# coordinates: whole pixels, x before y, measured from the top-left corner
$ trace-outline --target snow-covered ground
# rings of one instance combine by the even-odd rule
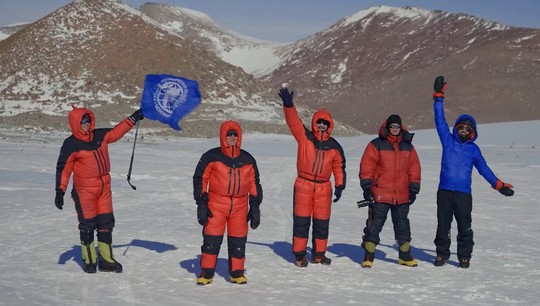
[[[192,198],[192,175],[201,153],[218,145],[217,139],[154,139],[147,137],[137,143],[132,179],[138,190],[131,190],[126,179],[132,147],[133,132],[111,147],[113,196],[117,223],[113,236],[116,258],[125,266],[122,274],[107,273],[85,274],[80,267],[79,236],[74,208],[67,195],[64,211],[57,210],[53,204],[55,165],[64,135],[35,134],[32,138],[0,139],[1,160],[0,165],[0,305],[330,305],[537,305],[540,285],[540,265],[538,260],[540,240],[540,222],[538,170],[540,172],[540,121],[480,125],[478,142],[487,161],[499,178],[514,185],[516,193],[512,198],[504,197],[494,190],[475,172],[473,179],[473,226],[476,242],[470,269],[459,269],[454,252],[448,265],[437,268],[431,264],[435,255],[433,242],[436,226],[435,198],[437,189],[441,149],[434,130],[416,131],[414,142],[420,156],[422,168],[422,190],[410,213],[413,237],[412,252],[420,264],[414,268],[399,266],[390,217],[385,226],[373,269],[361,269],[360,264],[363,254],[360,245],[367,209],[356,207],[355,202],[361,199],[358,176],[359,160],[366,145],[374,136],[339,138],[347,155],[348,184],[341,200],[332,209],[328,256],[333,259],[332,266],[310,265],[303,270],[294,266],[291,251],[292,219],[292,189],[295,176],[296,146],[292,136],[248,134],[244,136],[243,147],[255,156],[259,165],[264,193],[262,224],[258,229],[249,233],[246,264],[247,286],[228,283],[226,241],[222,247],[214,283],[203,287],[195,285],[202,241],[201,229],[196,220],[196,207]],[[455,252],[455,226],[454,222],[452,251]]]

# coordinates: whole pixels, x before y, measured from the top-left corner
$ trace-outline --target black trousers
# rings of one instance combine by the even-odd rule
[[[394,205],[383,203],[374,203],[369,207],[368,216],[364,230],[363,242],[374,242],[377,246],[380,242],[380,238],[379,235],[387,218],[388,211],[390,211],[394,229],[394,233],[395,239],[399,246],[400,246],[406,242],[411,240],[410,223],[408,218],[409,208],[409,204]]]
[[[434,241],[436,248],[437,255],[450,256],[451,234],[451,224],[454,217],[456,219],[458,231],[457,240],[457,252],[458,258],[470,258],[473,250],[474,241],[473,241],[472,218],[472,195],[456,191],[442,190],[438,190],[437,195],[437,219],[438,223],[437,228],[436,237]]]

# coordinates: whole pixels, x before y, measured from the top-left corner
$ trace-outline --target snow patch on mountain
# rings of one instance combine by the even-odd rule
[[[373,17],[380,14],[392,14],[394,19],[399,19],[404,18],[413,20],[417,18],[427,18],[428,20],[433,17],[433,12],[428,10],[417,8],[408,7],[406,8],[400,8],[385,6],[383,5],[369,8],[365,10],[362,10],[350,16],[345,18],[341,24],[341,26],[347,26],[351,24],[354,24],[371,15]],[[366,19],[364,22],[369,23],[367,22],[371,21]]]

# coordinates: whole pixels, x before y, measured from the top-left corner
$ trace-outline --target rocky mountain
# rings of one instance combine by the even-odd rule
[[[28,25],[25,23],[22,24],[13,25],[1,26],[0,24],[0,40],[4,40],[5,39],[11,35],[21,30]]]
[[[283,64],[265,77],[271,87],[287,81],[297,88],[297,99],[314,107],[325,105],[336,117],[364,132],[375,133],[382,122],[389,114],[396,113],[401,114],[406,124],[415,129],[433,127],[433,121],[431,97],[434,77],[444,75],[448,82],[446,105],[448,121],[453,121],[457,115],[465,112],[473,114],[481,123],[507,121],[540,119],[540,108],[536,102],[540,92],[538,85],[540,80],[540,30],[510,27],[463,14],[455,14],[439,11],[429,11],[410,7],[398,8],[381,6],[362,11],[340,20],[329,28],[287,47]]]
[[[207,15],[203,13],[167,4],[151,3],[147,3],[138,8],[142,13],[155,20],[163,26],[168,29],[189,41],[213,53],[223,60],[233,65],[243,68],[246,72],[257,76],[269,73],[278,66],[282,59],[279,53],[280,47],[287,44],[265,41],[225,30],[217,24]]]
[[[0,41],[0,126],[38,125],[44,128],[67,128],[65,116],[73,102],[84,102],[94,109],[104,124],[111,124],[129,113],[138,105],[145,74],[166,73],[179,75],[199,81],[203,98],[202,105],[182,121],[182,136],[214,136],[221,121],[229,119],[239,120],[247,131],[288,133],[276,92],[282,82],[291,84],[304,121],[308,123],[313,109],[327,107],[337,121],[336,135],[375,133],[384,119],[391,113],[399,113],[411,129],[433,128],[431,97],[433,80],[438,75],[444,75],[448,82],[446,105],[448,121],[453,121],[458,114],[466,112],[475,116],[482,123],[504,121],[540,119],[540,108],[534,103],[539,94],[540,30],[510,27],[463,14],[457,14],[406,7],[400,8],[381,6],[361,11],[340,20],[327,29],[297,42],[284,44],[258,40],[227,31],[203,13],[164,4],[148,3],[136,10],[117,0],[77,0],[42,19],[26,26]],[[158,131],[174,132],[158,123],[145,122],[144,126]]]
[[[238,120],[247,131],[283,133],[287,131],[276,92],[240,68],[226,63],[211,52],[163,27],[151,18],[117,0],[76,0],[42,19],[29,25],[0,42],[0,68],[1,124],[11,126],[38,125],[44,128],[67,129],[66,114],[74,103],[86,105],[94,110],[101,125],[117,122],[133,111],[138,106],[145,74],[174,74],[198,81],[203,99],[201,106],[183,120],[181,135],[200,137],[215,136],[223,120]],[[146,121],[144,126],[172,133],[171,129],[159,123]],[[306,108],[303,113],[307,117],[310,111]]]

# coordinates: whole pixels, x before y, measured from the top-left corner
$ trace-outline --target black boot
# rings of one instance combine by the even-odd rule
[[[326,257],[325,255],[316,255],[312,257],[311,262],[311,263],[315,264],[330,265],[331,263],[331,259]]]
[[[438,254],[433,264],[438,267],[441,266],[445,265],[449,259],[449,255],[440,255]]]
[[[470,258],[466,257],[460,257],[459,260],[459,267],[462,268],[466,269],[470,267]]]
[[[296,260],[295,265],[298,267],[304,268],[308,266],[308,260],[304,257],[301,258]]]

